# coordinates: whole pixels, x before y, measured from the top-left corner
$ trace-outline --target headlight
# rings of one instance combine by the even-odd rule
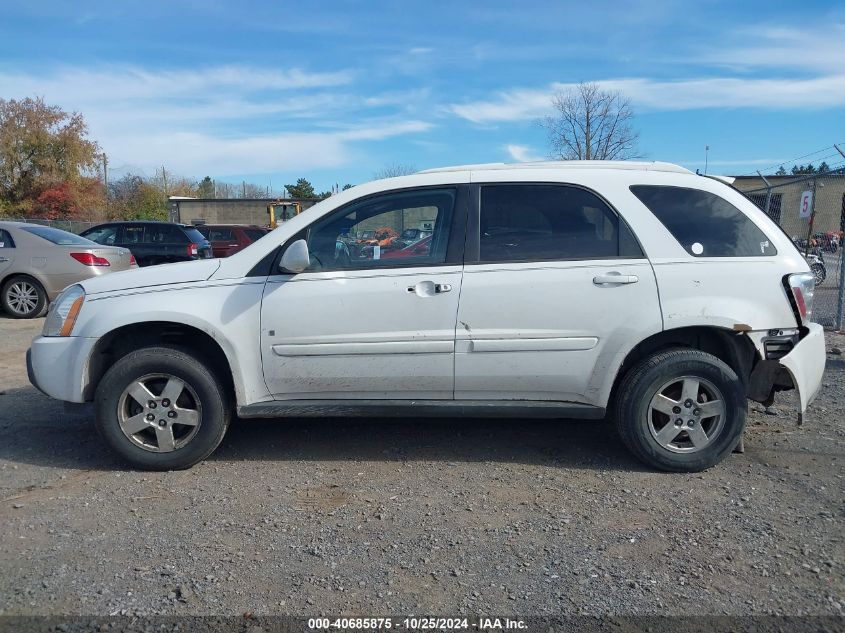
[[[63,290],[51,305],[41,335],[48,336],[70,336],[76,320],[85,298],[84,289],[79,285],[74,285]]]

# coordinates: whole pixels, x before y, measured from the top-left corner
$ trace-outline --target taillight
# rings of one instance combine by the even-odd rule
[[[95,255],[91,253],[70,253],[70,256],[82,264],[88,266],[110,266],[110,262],[106,259]]]
[[[199,253],[198,252],[199,245],[195,243],[192,243],[188,245],[187,250],[187,254],[190,256],[195,256]]]
[[[130,254],[130,266],[137,266],[137,262],[134,256]]]
[[[800,273],[787,276],[787,284],[793,300],[793,306],[797,312],[797,316],[799,321],[799,325],[805,325],[812,319],[812,313],[815,283],[813,273]]]

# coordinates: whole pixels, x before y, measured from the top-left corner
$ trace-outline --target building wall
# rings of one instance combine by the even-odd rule
[[[170,220],[187,224],[197,221],[203,221],[208,224],[239,224],[265,226],[270,222],[266,207],[277,199],[171,199],[170,204]],[[303,211],[315,204],[317,200],[297,200],[301,203]]]
[[[806,190],[813,190],[813,180],[797,180],[793,175],[785,177],[767,177],[772,186],[771,190],[772,198],[770,204],[769,215],[779,223],[790,236],[806,237],[809,229],[809,220],[798,217],[802,194]],[[815,178],[813,233],[839,231],[843,229],[842,223],[845,218],[845,174],[833,174]],[[738,177],[733,184],[739,190],[751,196],[761,209],[765,205],[766,183],[760,177]]]

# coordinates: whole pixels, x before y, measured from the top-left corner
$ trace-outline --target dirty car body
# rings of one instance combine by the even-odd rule
[[[747,397],[769,403],[780,389],[798,389],[801,415],[819,390],[824,363],[823,330],[811,321],[813,284],[807,265],[787,236],[764,214],[728,184],[664,163],[620,163],[592,161],[446,168],[361,185],[319,203],[243,251],[222,260],[188,262],[85,281],[57,301],[42,335],[33,341],[30,362],[33,383],[50,396],[70,402],[96,401],[99,427],[111,446],[133,464],[151,468],[187,467],[208,455],[221,440],[232,411],[244,418],[326,414],[528,416],[615,419],[625,443],[646,463],[668,470],[702,470],[724,458],[741,438]],[[402,257],[382,256],[380,249],[338,249],[338,240],[387,226],[398,234],[415,227],[432,233],[420,247]],[[186,357],[201,364],[202,374],[185,368]]]

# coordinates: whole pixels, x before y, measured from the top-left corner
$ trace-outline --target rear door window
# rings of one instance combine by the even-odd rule
[[[236,239],[232,230],[228,228],[210,228],[206,235],[208,240],[214,242],[226,241],[230,242]]]
[[[761,229],[739,209],[726,200],[712,193],[696,189],[669,186],[635,185],[629,189],[660,221],[688,253],[697,257],[737,257],[772,256],[777,254],[776,249]]]
[[[642,259],[643,253],[624,221],[604,202],[590,191],[572,186],[544,184],[483,185],[481,194],[479,255],[482,262],[577,260],[586,260],[622,257]]]
[[[7,248],[14,248],[14,243],[8,231],[0,229],[0,249]]]

